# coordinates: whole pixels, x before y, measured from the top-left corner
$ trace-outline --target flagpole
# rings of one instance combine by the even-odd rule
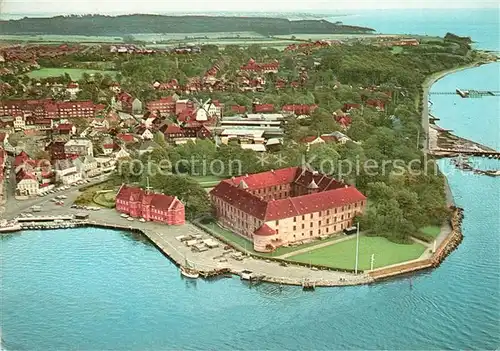
[[[356,249],[355,264],[355,274],[359,273],[358,272],[358,266],[359,248],[359,221],[357,224],[356,245]]]

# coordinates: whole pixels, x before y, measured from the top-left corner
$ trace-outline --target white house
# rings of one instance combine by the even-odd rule
[[[23,196],[33,196],[38,194],[39,188],[39,184],[37,179],[35,175],[25,172],[21,172],[18,176],[16,187],[16,194]]]
[[[129,154],[124,148],[121,148],[115,155],[115,159],[118,160],[131,157],[130,156],[130,152]]]
[[[24,130],[26,126],[25,116],[22,114],[20,114],[15,116],[13,121],[14,129],[14,130],[18,131],[20,130]]]
[[[98,167],[98,163],[96,159],[92,156],[81,156],[74,161],[77,171],[81,174],[83,178],[91,178],[97,176],[101,174],[101,170]]]
[[[74,155],[85,156],[83,155],[93,156],[93,145],[91,141],[86,139],[70,139],[64,146],[64,150],[66,154],[70,155]]]
[[[110,172],[114,170],[116,165],[116,161],[114,158],[106,157],[96,157],[95,159],[97,163],[97,167],[99,168],[101,173],[106,173]]]
[[[75,98],[77,94],[80,90],[79,88],[79,84],[76,82],[71,82],[67,85],[66,90],[66,92],[70,94],[71,98]]]
[[[144,140],[152,140],[154,136],[152,132],[148,129],[147,129],[142,133],[141,138]]]
[[[56,173],[56,180],[64,185],[70,185],[82,179],[82,174],[78,171],[76,166],[71,159],[66,159],[62,160],[57,160],[55,165]]]
[[[221,118],[222,114],[222,105],[217,101],[207,100],[206,102],[200,101],[201,106],[200,106],[196,112],[196,120],[199,121],[206,121],[207,119],[212,117]]]

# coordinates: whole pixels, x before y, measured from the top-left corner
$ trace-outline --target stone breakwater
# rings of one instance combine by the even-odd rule
[[[452,206],[452,214],[450,220],[450,225],[452,229],[450,235],[443,241],[434,254],[432,258],[432,263],[433,267],[439,266],[449,254],[459,246],[463,239],[462,227],[463,217],[464,219],[463,209],[458,207]]]

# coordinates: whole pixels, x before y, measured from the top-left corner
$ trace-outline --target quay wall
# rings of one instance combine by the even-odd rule
[[[294,261],[290,261],[285,259],[261,255],[257,253],[242,249],[241,247],[234,245],[234,243],[228,240],[211,229],[204,226],[197,221],[193,221],[192,224],[193,224],[202,230],[208,233],[232,248],[236,250],[241,251],[250,256],[257,259],[266,260],[272,261],[280,263],[292,264],[298,266],[309,267],[313,267],[317,268],[321,270],[328,270],[347,273],[355,273],[355,270],[353,269],[338,268],[316,264],[312,264]],[[358,268],[358,273],[362,274],[364,271]]]

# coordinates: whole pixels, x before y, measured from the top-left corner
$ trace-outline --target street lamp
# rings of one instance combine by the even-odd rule
[[[357,222],[357,226],[356,241],[356,248],[355,265],[355,274],[359,273],[358,272],[358,268],[359,250],[359,222]]]

